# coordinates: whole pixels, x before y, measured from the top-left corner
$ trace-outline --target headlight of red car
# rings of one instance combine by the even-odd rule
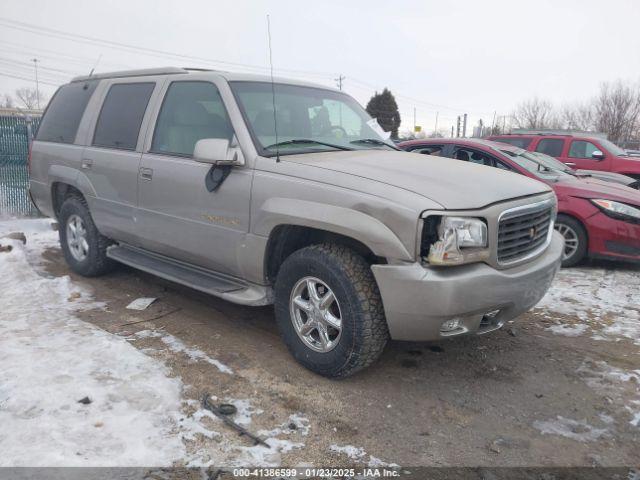
[[[617,219],[634,223],[640,223],[640,209],[620,202],[602,199],[591,199],[591,202],[601,209],[604,214],[616,219]]]

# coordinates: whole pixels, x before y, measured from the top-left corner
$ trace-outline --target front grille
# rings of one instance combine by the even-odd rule
[[[497,258],[499,263],[504,264],[515,262],[534,254],[545,247],[550,237],[548,232],[553,226],[553,206],[546,202],[540,204],[516,208],[511,211],[507,211],[501,216],[498,229],[498,241]]]

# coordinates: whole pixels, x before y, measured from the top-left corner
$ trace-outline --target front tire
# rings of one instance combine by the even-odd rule
[[[286,345],[297,361],[310,370],[327,377],[346,377],[369,366],[380,356],[389,337],[381,297],[370,267],[364,259],[351,249],[333,244],[321,244],[304,248],[295,252],[284,261],[277,276],[275,287],[275,304],[276,320]]]
[[[58,216],[59,224],[59,240],[67,263],[73,271],[83,276],[92,277],[102,275],[113,269],[115,262],[106,256],[106,249],[112,243],[109,239],[100,234],[93,221],[85,200],[79,196],[71,196],[64,200]]]
[[[588,241],[587,233],[580,222],[572,217],[562,214],[558,214],[555,225],[555,229],[564,237],[565,243],[562,259],[562,268],[575,266],[585,259],[587,253]]]

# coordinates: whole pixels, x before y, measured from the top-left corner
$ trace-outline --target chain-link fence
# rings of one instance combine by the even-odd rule
[[[0,116],[0,215],[23,216],[37,216],[38,212],[31,202],[28,195],[29,182],[27,164],[29,138],[36,130],[40,122],[40,117],[36,116]]]

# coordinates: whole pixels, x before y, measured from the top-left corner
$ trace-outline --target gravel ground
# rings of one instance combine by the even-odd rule
[[[279,463],[292,466],[311,465],[493,466],[616,466],[637,464],[640,447],[640,268],[603,262],[561,272],[550,293],[538,307],[501,330],[485,336],[461,338],[437,343],[390,342],[378,364],[355,376],[338,382],[318,377],[295,363],[278,337],[271,307],[257,308],[238,306],[122,266],[107,276],[87,280],[70,273],[58,248],[50,247],[42,252],[44,272],[53,277],[67,276],[103,306],[74,312],[74,316],[122,339],[168,368],[168,376],[183,383],[184,417],[177,422],[191,422],[193,434],[183,439],[187,454],[175,464],[198,466],[214,464]],[[256,447],[201,411],[198,403],[205,392],[239,406],[238,422],[270,439],[271,450]],[[158,297],[145,311],[132,311],[125,307],[138,297]]]

